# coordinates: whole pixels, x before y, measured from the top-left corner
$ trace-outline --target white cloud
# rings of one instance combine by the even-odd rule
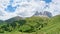
[[[48,4],[46,4],[45,1],[42,1],[42,0],[29,0],[28,2],[27,0],[17,0],[13,2],[12,6],[14,7],[14,6],[19,5],[19,7],[18,6],[15,12],[7,12],[3,9],[8,6],[7,5],[10,5],[8,4],[10,0],[5,0],[5,1],[4,0],[1,0],[4,1],[4,2],[2,2],[0,1],[0,14],[2,12],[2,14],[0,15],[0,20],[6,20],[16,16],[20,16],[20,17],[31,17],[32,15],[34,15],[37,10],[39,13],[41,11],[43,12],[43,11],[48,11],[51,12],[53,16],[60,14],[60,0],[52,0],[52,2]],[[48,5],[48,7],[45,6]],[[5,5],[4,7],[3,5]],[[3,16],[1,16],[3,14]],[[5,1],[6,1],[6,2]],[[5,3],[4,3],[5,2]]]
[[[49,10],[52,14],[54,16],[60,14],[60,0],[52,0],[52,1],[49,5]]]

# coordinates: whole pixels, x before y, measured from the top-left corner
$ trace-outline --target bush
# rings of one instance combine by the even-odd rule
[[[0,33],[4,33],[4,31],[1,27],[0,29]]]

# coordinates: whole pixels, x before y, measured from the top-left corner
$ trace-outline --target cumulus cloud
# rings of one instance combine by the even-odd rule
[[[36,11],[41,12],[47,11],[51,12],[53,16],[60,14],[60,6],[59,8],[60,4],[60,0],[52,0],[52,2],[48,3],[44,2],[46,1],[40,0],[14,0],[12,3],[13,4],[9,4],[11,3],[9,2],[10,0],[3,0],[1,1],[0,2],[0,20],[6,20],[11,18],[14,17],[18,16],[23,17],[30,17],[35,14]],[[11,6],[13,7],[17,6],[17,7],[14,12],[9,11],[11,12],[5,11],[5,8],[9,5],[13,5]]]
[[[49,5],[49,10],[52,14],[54,16],[60,14],[60,6],[59,8],[60,4],[60,0],[52,0],[52,1]]]

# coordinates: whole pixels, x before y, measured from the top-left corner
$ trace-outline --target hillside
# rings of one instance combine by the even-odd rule
[[[60,15],[55,16],[50,18],[44,17],[34,16],[29,18],[23,19],[25,20],[19,20],[21,19],[11,22],[13,23],[7,23],[7,22],[2,24],[1,26],[0,24],[0,33],[7,34],[60,34],[60,26],[59,28],[60,24]]]
[[[10,19],[4,21],[7,22],[12,23],[12,22],[24,19],[25,18],[17,16]]]

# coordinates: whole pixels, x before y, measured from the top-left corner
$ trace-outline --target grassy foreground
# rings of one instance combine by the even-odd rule
[[[60,15],[50,18],[42,17],[35,17],[27,18],[24,20],[12,21],[14,22],[10,23],[5,22],[0,25],[0,34],[60,34]]]

